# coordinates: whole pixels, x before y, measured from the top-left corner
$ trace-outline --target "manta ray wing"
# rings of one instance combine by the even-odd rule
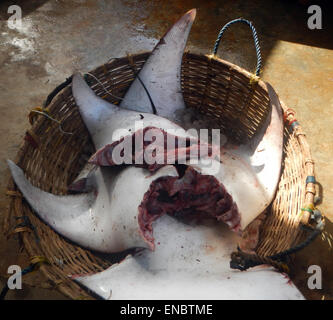
[[[243,229],[261,213],[263,212],[272,201],[276,192],[280,177],[282,160],[283,144],[283,125],[282,111],[278,96],[272,87],[267,83],[266,85],[270,100],[270,111],[262,127],[248,144],[239,146],[225,144],[221,151],[221,161],[225,168],[220,168],[216,177],[220,181],[224,181],[227,189],[234,198],[243,219],[241,224]]]
[[[148,113],[139,112],[126,109],[122,109],[98,97],[86,83],[81,74],[77,73],[73,75],[72,86],[72,91],[80,112],[96,147],[98,149],[117,140],[126,135],[131,135],[135,132],[137,124],[143,129],[147,127],[154,127],[162,129],[182,129],[180,126],[165,118]],[[186,137],[185,130],[182,136]],[[86,99],[82,97],[90,97]]]
[[[177,172],[173,166],[165,166],[153,175],[146,170],[141,168],[129,167],[122,170],[118,168],[109,168],[102,173],[102,169],[97,169],[95,175],[97,188],[94,193],[71,196],[58,196],[43,191],[35,187],[26,179],[22,170],[9,160],[8,164],[15,182],[27,201],[39,216],[56,231],[70,240],[84,247],[101,252],[112,253],[138,247],[151,248],[152,244],[143,237],[138,219],[139,207],[152,182],[160,177],[169,176],[177,176]]]
[[[141,81],[143,81],[147,89],[153,96],[153,101],[157,105],[158,113],[173,119],[175,115],[173,111],[184,108],[184,104],[181,90],[180,75],[182,58],[186,43],[191,27],[196,15],[196,10],[192,9],[180,18],[170,29],[158,43],[139,74]],[[73,94],[84,122],[94,142],[96,150],[111,142],[110,139],[110,133],[102,129],[106,120],[111,117],[114,113],[119,112],[119,107],[106,101],[95,95],[82,78],[78,75],[74,75],[72,86]],[[123,108],[150,113],[152,112],[151,104],[148,98],[147,94],[139,80],[137,78],[131,85],[120,105]],[[86,192],[94,179],[94,175],[88,175],[90,171],[86,165],[78,177],[70,187],[73,191],[82,192]],[[131,120],[140,120],[143,115],[132,115]],[[124,113],[122,119],[127,119],[128,113]],[[163,112],[167,109],[167,113]]]
[[[198,225],[188,225],[169,216],[163,216],[156,221],[154,227],[156,234],[156,240],[159,244],[154,251],[145,250],[133,256],[129,256],[121,262],[112,266],[104,271],[91,276],[75,277],[76,281],[92,290],[105,299],[194,299],[304,299],[302,295],[286,276],[267,266],[256,267],[245,272],[231,270],[229,266],[230,255],[236,245],[237,241],[235,234],[226,229],[223,225],[209,222]]]
[[[155,106],[158,115],[174,120],[176,111],[185,107],[181,89],[181,71],[182,57],[190,30],[196,15],[196,10],[192,9],[180,18],[160,40],[145,63],[139,74],[141,80],[150,94]],[[152,113],[152,107],[146,92],[138,78],[136,78],[130,87],[120,105],[122,107],[134,110],[148,113]]]

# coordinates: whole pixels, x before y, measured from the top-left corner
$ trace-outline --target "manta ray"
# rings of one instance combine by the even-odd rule
[[[9,159],[8,164],[15,182],[25,198],[40,218],[61,235],[86,248],[105,253],[116,253],[135,247],[136,251],[104,271],[93,275],[73,276],[74,280],[105,299],[304,299],[302,295],[286,276],[269,266],[260,266],[244,272],[232,270],[229,265],[230,254],[236,246],[241,232],[270,204],[276,191],[281,169],[283,125],[279,100],[272,87],[266,84],[270,99],[271,110],[263,126],[248,144],[240,146],[236,149],[228,144],[219,147],[217,158],[215,146],[199,140],[197,136],[182,130],[182,120],[176,115],[185,108],[180,79],[182,57],[190,30],[196,14],[195,8],[180,18],[157,44],[119,106],[114,105],[98,97],[87,84],[79,73],[74,74],[72,82],[73,95],[83,120],[92,138],[96,151],[89,161],[96,167],[92,170],[83,170],[75,184],[80,194],[59,196],[45,192],[32,185],[25,177],[23,171]],[[123,165],[114,160],[113,153],[126,141],[140,140],[148,130],[163,137],[163,143],[171,135],[167,130],[177,130],[177,134],[173,137],[176,143],[171,150],[175,155],[175,164],[152,165],[145,161]],[[191,161],[191,151],[202,151],[196,162]],[[150,143],[143,145],[139,153],[143,153],[150,147]],[[136,149],[128,160],[135,160],[138,154]],[[152,114],[151,99],[156,107],[156,114]],[[137,122],[142,123],[140,128],[135,127]],[[207,157],[212,165],[206,166]],[[162,159],[167,157],[163,150]]]

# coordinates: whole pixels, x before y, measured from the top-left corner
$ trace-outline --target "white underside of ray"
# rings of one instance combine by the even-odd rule
[[[228,145],[221,153],[222,162],[218,174],[214,174],[232,196],[238,207],[242,217],[241,228],[243,229],[270,204],[274,196],[280,175],[283,138],[283,124],[280,104],[277,96],[272,87],[267,84],[272,110],[262,128],[248,144],[237,147],[228,148]],[[97,149],[120,138],[119,134],[114,135],[117,129],[122,128],[121,136],[128,130],[128,134],[135,132],[134,123],[144,117],[144,127],[151,125],[163,128],[178,128],[175,124],[165,119],[148,114],[140,114],[109,105],[106,112],[105,102],[94,94],[82,78],[76,76],[73,80],[73,91],[75,97],[89,96],[89,99],[77,99],[80,109],[87,110],[93,105],[96,113],[93,117],[89,116],[95,120],[95,129],[87,125]],[[164,64],[159,60],[163,52],[164,48],[168,48],[164,43],[155,48],[156,53],[151,55],[141,72],[148,77],[154,77],[155,71],[158,71],[157,65]],[[136,80],[137,84],[133,83],[127,95],[141,94],[148,99],[140,83]],[[175,32],[180,30],[176,24],[165,37],[171,36]],[[149,100],[144,100],[145,111],[151,108]],[[205,174],[209,174],[208,168],[198,168],[198,170]],[[163,114],[170,118],[174,118],[174,114]],[[162,100],[167,103],[168,99],[162,95]],[[179,96],[183,102],[182,96],[179,90]],[[141,101],[136,96],[135,101]],[[178,108],[184,108],[184,104]],[[85,121],[86,124],[93,121]]]
[[[113,232],[114,239],[107,244],[111,224],[105,224],[109,217],[104,207],[108,207],[111,211],[115,208],[125,211],[130,210],[133,214],[142,200],[143,196],[151,181],[160,175],[155,173],[154,178],[146,177],[147,173],[138,168],[128,168],[122,171],[118,170],[98,170],[88,177],[98,190],[98,197],[94,198],[93,194],[77,196],[66,196],[60,197],[42,191],[32,186],[25,178],[23,172],[12,163],[9,163],[14,178],[19,187],[31,205],[41,217],[45,221],[61,234],[78,243],[89,248],[102,251],[126,249],[132,245],[124,244],[124,248],[118,245],[123,236],[114,236],[118,233]],[[96,148],[99,148],[118,139],[124,135],[124,130],[117,133],[117,129],[123,129],[128,130],[128,134],[132,134],[136,129],[135,122],[143,120],[145,126],[156,126],[162,128],[178,128],[175,124],[165,119],[148,114],[140,114],[136,112],[122,109],[96,96],[80,75],[75,74],[73,78],[73,94],[84,122],[90,133]],[[160,43],[154,51],[153,57],[148,64],[149,68],[154,68],[154,64],[159,64],[163,57],[170,60],[163,62],[167,68],[171,68],[168,74],[164,73],[163,77],[167,81],[163,86],[163,93],[166,99],[172,98],[172,102],[183,106],[179,80],[181,60],[187,37],[195,15],[194,9],[180,19],[165,37],[168,45]],[[138,188],[131,193],[130,201],[120,203],[129,192],[122,189],[134,187]],[[172,175],[177,174],[174,168],[168,167],[160,170],[161,174]],[[135,241],[137,247],[143,239],[137,237],[133,240],[132,247]],[[114,189],[114,194],[108,194],[105,188]],[[128,217],[128,213],[120,215],[119,224],[122,217]],[[111,202],[109,197],[117,195],[116,199]],[[161,75],[160,70],[156,69],[157,73]],[[173,81],[176,77],[179,84]],[[124,191],[123,196],[119,190]],[[143,79],[147,80],[143,73]],[[174,93],[178,97],[173,97]],[[130,225],[134,225],[131,220]],[[87,170],[86,174],[91,170]]]
[[[253,138],[247,145],[235,146],[225,145],[222,149],[221,160],[227,170],[222,167],[217,177],[222,182],[224,181],[228,191],[233,196],[234,200],[237,204],[242,217],[241,226],[243,230],[253,220],[271,203],[274,197],[280,177],[282,159],[283,143],[283,126],[282,111],[278,97],[273,88],[268,83],[266,84],[270,99],[271,110],[261,130],[259,130]]]
[[[226,188],[233,198],[234,202],[236,203],[241,216],[241,229],[244,230],[248,224],[256,218],[273,200],[277,187],[280,176],[282,158],[283,136],[283,127],[282,112],[279,100],[273,88],[267,83],[267,88],[270,99],[270,103],[272,108],[262,128],[247,145],[236,146],[227,144],[222,147],[220,160],[222,164],[213,160],[211,166],[204,166],[201,159],[197,165],[192,165],[199,173],[210,175],[214,175]]]
[[[181,89],[181,70],[182,58],[190,30],[196,14],[196,10],[194,9],[183,15],[161,39],[145,63],[139,74],[140,79],[144,84],[149,93],[156,108],[157,115],[173,120],[175,119],[175,112],[185,107]],[[147,94],[138,78],[136,78],[127,92],[120,105],[125,108],[143,112],[152,113],[152,106]]]
[[[11,172],[15,182],[27,201],[42,219],[61,235],[84,247],[102,252],[119,252],[131,248],[139,247],[150,248],[141,235],[139,229],[138,218],[138,208],[152,181],[162,176],[178,176],[174,166],[167,166],[162,168],[153,175],[145,169],[130,167],[121,170],[117,168],[97,169],[94,176],[97,196],[93,193],[74,196],[57,196],[43,191],[31,185],[24,175],[23,171],[12,162],[8,161]]]
[[[252,167],[257,179],[265,194],[265,198],[270,202],[271,202],[275,194],[280,176],[283,146],[283,122],[282,111],[278,96],[270,84],[266,83],[266,85],[270,100],[271,110],[261,130],[259,130],[249,143],[238,147],[232,146],[228,147],[228,145],[224,146],[229,155],[241,158],[248,163],[248,165]]]
[[[145,250],[134,256],[130,255],[122,262],[94,275],[76,278],[74,279],[105,299],[193,299],[304,299],[302,295],[286,276],[267,266],[261,266],[242,272],[230,269],[229,263],[231,252],[235,249],[237,242],[236,235],[228,230],[223,224],[214,222],[206,222],[201,225],[187,225],[169,216],[163,216],[154,223],[154,229],[156,248],[154,252]]]
[[[283,136],[283,124],[280,104],[277,96],[271,86],[267,84],[272,109],[263,127],[247,145],[229,148],[227,146],[222,148],[221,157],[222,165],[214,161],[214,171],[202,165],[202,161],[197,165],[190,164],[201,173],[214,175],[225,187],[236,203],[241,215],[241,229],[244,230],[248,224],[256,218],[271,202],[275,193],[280,174],[282,154]],[[102,115],[94,118],[100,118],[98,125],[95,130],[91,130],[94,143],[97,147],[118,140],[124,133],[130,135],[136,130],[135,123],[139,121],[143,121],[143,127],[154,126],[165,129],[174,129],[181,128],[169,120],[154,115],[116,108],[117,112],[106,113],[104,108],[100,108]],[[79,107],[84,110],[89,108],[86,101],[95,106],[97,105],[100,98],[96,96],[80,75],[75,75],[73,79],[73,91],[75,96],[90,96],[90,98],[82,102],[78,101]],[[108,108],[112,111],[112,105]],[[116,129],[124,129],[119,131]]]
[[[132,135],[136,130],[151,126],[163,129],[180,129],[182,128],[169,120],[152,114],[134,111],[120,108],[98,97],[87,84],[81,75],[77,73],[73,76],[72,87],[73,95],[79,108],[80,113],[87,128],[97,149],[118,140],[123,136]],[[184,129],[183,132],[179,132],[179,136],[188,137]]]
[[[140,78],[145,83],[146,87],[153,96],[153,100],[158,107],[158,111],[165,115],[163,110],[167,110],[171,120],[174,117],[173,110],[184,109],[184,103],[181,91],[180,77],[182,57],[190,30],[196,14],[196,10],[194,9],[186,13],[179,21],[178,20],[175,24],[158,44],[140,72]],[[114,129],[114,123],[118,124],[117,128],[126,128],[133,132],[133,123],[137,120],[141,120],[142,116],[135,114],[123,113],[114,118],[113,124],[107,122],[114,114],[119,112],[119,108],[96,96],[80,78],[75,74],[72,86],[73,88],[73,94],[80,111],[82,117],[92,137],[97,150],[110,142]],[[121,104],[122,108],[126,107],[133,110],[151,113],[152,107],[147,95],[141,83],[136,79],[127,92]],[[90,170],[89,165],[86,165],[76,180],[86,177]],[[162,123],[162,126],[174,128],[174,125],[169,123]],[[144,121],[149,125],[150,119]],[[155,124],[155,119],[151,118]]]
[[[252,221],[269,205],[270,201],[263,188],[260,184],[252,168],[239,158],[230,156],[227,154],[221,155],[222,164],[216,160],[212,160],[211,164],[207,165],[204,164],[204,160],[199,160],[198,164],[190,164],[195,170],[204,175],[213,175],[219,182],[223,184],[228,192],[232,197],[237,206],[241,219],[240,226],[241,224],[241,230],[244,230],[248,224]]]

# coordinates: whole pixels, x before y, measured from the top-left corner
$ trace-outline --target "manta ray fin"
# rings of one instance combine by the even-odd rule
[[[96,189],[88,194],[59,196],[48,193],[32,185],[26,178],[21,168],[8,159],[8,164],[15,182],[25,198],[41,219],[51,226],[55,231],[74,242],[86,248],[102,252],[111,253],[119,252],[136,247],[154,249],[154,238],[148,234],[153,230],[146,230],[145,223],[141,223],[140,206],[152,182],[161,177],[170,176],[174,177],[178,175],[177,170],[172,166],[165,166],[153,175],[148,171],[141,168],[129,167],[120,170],[116,168],[100,169],[95,171]]]
[[[114,300],[138,300],[167,299],[181,300],[185,298],[189,300],[285,300],[305,300],[302,294],[287,276],[266,265],[251,269],[245,272],[223,271],[219,272],[215,270],[208,272],[195,273],[193,272],[177,271],[170,273],[164,270],[151,271],[143,268],[133,256],[128,256],[121,263],[113,265],[102,272],[90,275],[73,278],[76,282],[89,289],[103,299]]]
[[[101,272],[91,275],[75,277],[74,280],[105,299],[181,299],[185,298],[191,300],[212,299],[304,299],[296,287],[282,274],[267,266],[262,266],[250,269],[245,272],[236,272],[230,268],[230,255],[238,241],[236,235],[227,230],[225,226],[203,220],[200,224],[188,224],[166,215],[158,219],[154,226],[156,233],[156,240],[159,244],[154,251],[144,250],[134,255],[130,255],[120,262]]]
[[[180,79],[182,58],[186,43],[191,27],[196,15],[196,10],[192,9],[179,19],[158,43],[139,74],[140,79],[144,84],[157,108],[157,114],[170,119],[175,119],[175,112],[185,107],[181,89],[181,83]],[[103,122],[110,118],[110,116],[121,108],[104,100],[96,95],[83,78],[80,73],[74,73],[72,83],[72,92],[84,122],[91,136],[94,137],[96,133],[103,126]],[[127,109],[141,112],[152,113],[151,103],[147,94],[142,84],[139,79],[135,79],[126,94],[120,105],[122,110]]]
[[[25,176],[23,170],[13,163],[12,161],[8,160],[8,165],[10,169],[13,179],[27,201],[43,220],[44,221],[61,234],[74,241],[85,235],[87,225],[91,219],[89,215],[90,203],[94,201],[95,196],[92,194],[58,196],[44,191],[32,185]]]
[[[108,102],[97,96],[94,92],[88,85],[80,73],[76,73],[73,75],[72,86],[72,90],[75,101],[78,106],[79,110],[84,122],[87,127],[89,132],[93,136],[103,122],[103,120],[112,114],[116,112],[120,108],[115,105]]]
[[[175,119],[175,111],[185,108],[181,88],[181,69],[182,57],[190,30],[196,15],[196,9],[192,9],[180,18],[161,39],[154,49],[138,75],[146,87],[156,107],[157,114],[172,120]],[[135,79],[125,96],[120,106],[128,109],[150,113],[152,112],[152,107],[149,99],[139,79]]]
[[[266,86],[268,93],[270,101],[271,109],[267,118],[262,127],[254,136],[251,141],[251,146],[250,148],[253,154],[262,152],[263,143],[265,145],[265,151],[268,148],[272,148],[280,153],[280,150],[282,150],[281,142],[283,134],[283,122],[282,111],[279,99],[275,91],[271,85],[266,82]]]
[[[255,166],[260,169],[255,173],[259,181],[264,188],[268,199],[272,200],[276,190],[280,175],[283,149],[283,130],[284,126],[283,122],[282,111],[278,96],[272,86],[268,82],[266,85],[270,100],[271,109],[266,121],[260,131],[253,137],[253,141],[251,143],[251,160],[252,166]]]
[[[243,218],[242,226],[242,230],[252,221],[272,202],[278,185],[281,169],[283,146],[283,125],[282,111],[278,96],[270,85],[266,83],[267,90],[269,95],[271,109],[262,126],[247,144],[238,146],[230,144],[226,144],[223,148],[222,162],[225,164],[231,159],[237,160],[239,169],[238,167],[236,174],[240,180],[241,172],[245,173],[242,179],[243,184],[243,188],[240,188],[236,185],[234,189],[236,193],[241,192],[247,185],[247,189],[246,195],[250,196],[252,194],[250,198],[243,196],[236,201],[241,213],[246,214],[246,222]],[[245,184],[245,177],[250,179]],[[239,168],[245,168],[242,172]],[[231,189],[226,188],[231,192]]]

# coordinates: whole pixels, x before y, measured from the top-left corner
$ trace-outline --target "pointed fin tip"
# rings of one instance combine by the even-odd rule
[[[74,96],[76,88],[80,85],[87,85],[82,74],[78,71],[73,73],[72,84],[72,88],[73,94]]]
[[[73,77],[72,75],[73,79],[83,78],[81,77],[83,77],[81,73],[82,72],[76,71],[73,73]]]
[[[86,89],[84,92],[87,94],[87,93],[91,94],[90,89],[90,87],[88,91],[88,86],[80,72],[76,72],[73,74],[72,81],[72,93],[77,105],[80,99],[80,95],[79,94],[81,90]]]
[[[152,53],[147,60],[139,74],[141,82],[145,84],[157,109],[156,114],[167,118],[171,120],[175,119],[174,112],[175,110],[184,108],[183,96],[181,92],[180,75],[180,67],[182,62],[182,58],[186,45],[190,30],[195,19],[197,10],[194,8],[185,13],[172,24],[166,31],[155,46]],[[120,106],[128,109],[150,113],[152,109],[152,104],[141,84],[140,84],[137,78],[127,91],[123,100],[121,101]],[[162,71],[157,76],[156,70]],[[174,106],[173,108],[164,108],[167,106]]]
[[[7,163],[8,165],[14,180],[15,182],[15,177],[16,177],[18,173],[22,173],[23,171],[20,167],[15,164],[12,160],[8,159],[7,158]]]
[[[23,170],[11,160],[7,159],[7,163],[9,167],[12,177],[15,183],[19,190],[23,193],[23,189],[25,188],[26,184],[30,184],[30,183],[25,176]]]
[[[194,8],[190,10],[185,13],[185,16],[187,16],[192,20],[190,21],[194,21],[196,16],[197,11],[196,8]]]
[[[83,77],[82,73],[78,70],[75,70],[73,73],[73,78],[76,77]]]
[[[173,26],[178,25],[184,23],[188,26],[189,25],[191,26],[196,17],[196,10],[195,8],[188,11],[175,22],[174,24],[168,31],[172,29]],[[167,31],[166,34],[168,33]]]
[[[181,28],[180,29],[182,32],[183,33],[189,32],[194,21],[196,16],[196,9],[192,9],[188,11],[183,15],[171,26],[169,28],[160,39],[155,48],[155,49],[160,45],[158,44],[164,43],[163,41],[164,39],[169,33],[172,30],[177,26]],[[186,35],[186,41],[187,39],[188,35],[187,37]]]

